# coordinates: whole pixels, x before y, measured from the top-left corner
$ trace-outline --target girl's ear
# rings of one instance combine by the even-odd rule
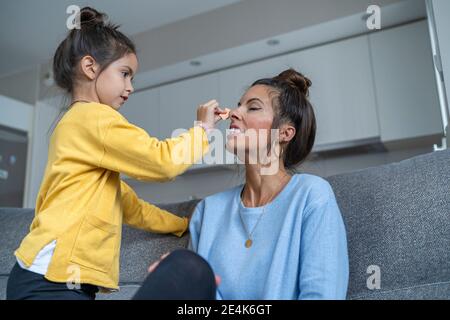
[[[98,65],[95,60],[92,56],[87,55],[82,58],[80,62],[80,66],[82,74],[83,75],[87,77],[88,79],[93,80],[96,78],[98,70]]]
[[[279,139],[280,143],[287,143],[289,142],[295,137],[296,133],[296,129],[292,125],[286,124],[284,124],[280,126],[279,131]]]

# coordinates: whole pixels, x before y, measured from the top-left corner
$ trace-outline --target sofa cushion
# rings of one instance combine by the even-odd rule
[[[426,300],[441,300],[450,298],[450,281],[448,282],[437,283],[431,284],[421,285],[399,289],[393,290],[377,290],[369,294],[365,294],[362,296],[358,296],[352,298],[358,300]]]
[[[159,259],[161,255],[178,248],[187,248],[190,234],[186,233],[180,238],[170,234],[168,235],[154,234],[141,230],[136,229],[126,226],[123,227],[120,267],[120,284],[138,283],[142,281],[147,274],[148,265],[153,262]],[[170,204],[160,204],[158,207],[181,216],[186,216],[193,212],[199,200],[193,200],[185,202]]]
[[[8,208],[0,208],[0,234],[1,238],[0,253],[0,274],[9,274],[16,261],[16,259],[13,253],[19,246],[22,240],[29,231],[32,220],[34,216],[34,209]]]
[[[96,300],[131,300],[135,293],[136,293],[140,286],[140,284],[129,284],[125,285],[120,285],[120,290],[116,292],[108,294],[98,293],[96,296]]]
[[[407,297],[411,299],[420,299],[439,296],[449,298],[448,284],[436,289],[436,284],[450,280],[450,150],[418,156],[401,162],[329,177],[327,179],[332,186],[344,219],[347,231],[350,269],[350,281],[348,291],[348,298],[394,298]],[[379,266],[381,289],[368,290],[367,281],[372,272],[368,274],[368,266]]]
[[[0,275],[0,300],[5,300],[6,298],[6,289],[7,285],[8,277],[7,275]]]

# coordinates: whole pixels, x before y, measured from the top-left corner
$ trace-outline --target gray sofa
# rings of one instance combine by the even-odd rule
[[[401,162],[329,177],[326,178],[333,188],[347,228],[350,269],[350,279],[347,299],[450,299],[450,150],[418,156]],[[110,295],[99,295],[98,299],[129,299],[146,275],[146,270],[150,262],[154,261],[164,253],[178,247],[186,247],[189,239],[188,233],[179,239],[174,236],[151,234],[124,226],[121,256],[121,291]],[[15,261],[13,253],[28,229],[34,213],[32,209],[0,208],[0,299],[5,299],[5,292],[8,275]],[[160,206],[179,215],[185,215],[193,210],[198,200]],[[367,281],[374,277],[369,266],[378,266],[380,273],[380,288],[369,288]]]

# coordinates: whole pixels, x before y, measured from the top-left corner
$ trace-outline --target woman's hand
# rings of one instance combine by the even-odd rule
[[[148,269],[148,273],[149,273],[153,272],[162,260],[167,257],[170,253],[169,252],[164,254],[159,258],[160,259],[150,265]]]
[[[154,271],[162,260],[167,257],[170,253],[171,252],[168,252],[164,254],[158,260],[150,265],[148,269],[148,273],[150,273]],[[215,276],[215,281],[217,286],[219,286],[221,282],[221,280],[220,276],[216,275]]]
[[[211,100],[204,104],[199,106],[197,110],[197,121],[199,121],[208,128],[213,129],[215,124],[221,120],[224,120],[225,114],[228,119],[229,110],[225,108],[226,109],[221,109],[218,102],[215,100]]]

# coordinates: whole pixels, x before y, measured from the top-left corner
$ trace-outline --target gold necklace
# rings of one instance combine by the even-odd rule
[[[239,209],[239,215],[240,216],[241,222],[247,235],[247,239],[245,242],[245,246],[246,248],[250,248],[252,245],[253,244],[252,235],[256,228],[258,224],[265,212],[265,207],[268,205],[266,204],[263,208],[263,212],[261,213],[255,226],[251,232],[250,234],[247,229]]]
[[[263,210],[258,219],[255,225],[250,233],[248,231],[245,223],[242,216],[240,208],[240,206],[238,211],[241,222],[247,235],[247,240],[245,241],[245,245],[246,249],[251,247],[253,243],[252,236],[263,216],[266,208],[270,203],[277,195],[281,193],[281,189],[278,193],[274,193],[276,194],[263,206]],[[241,194],[243,194],[244,187],[243,189]],[[278,184],[281,185],[281,184],[282,183]]]

